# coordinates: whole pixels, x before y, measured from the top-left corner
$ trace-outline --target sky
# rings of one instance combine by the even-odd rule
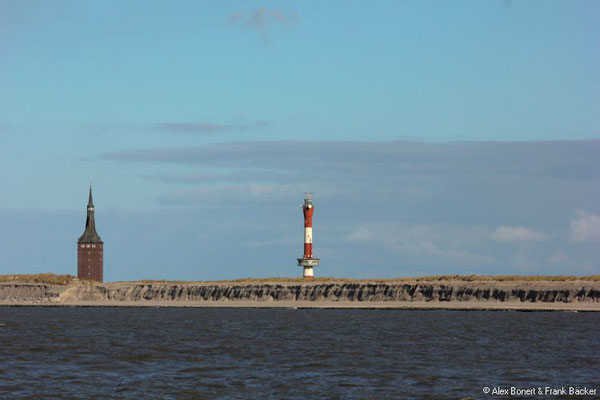
[[[322,259],[315,276],[374,278],[447,274],[600,274],[600,3],[596,1],[296,1],[83,1],[0,0],[0,274],[50,272],[76,274],[76,240],[83,233],[89,182],[93,180],[97,228],[105,244],[105,280],[163,279],[196,280],[301,275],[295,259],[302,254],[302,200],[306,191],[314,192],[314,253]]]

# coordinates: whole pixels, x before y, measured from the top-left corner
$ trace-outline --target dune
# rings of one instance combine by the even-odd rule
[[[181,282],[153,281],[101,283],[81,282],[76,279],[62,280],[62,284],[20,280],[0,279],[0,305],[93,306],[161,306],[192,307],[284,307],[307,308],[343,308],[470,309],[479,310],[483,309],[600,311],[600,281],[595,277],[558,280],[553,277],[533,279],[506,279],[487,277],[459,279],[455,276],[440,279],[410,278],[391,280],[352,280],[325,278],[310,280],[280,278],[209,282]]]

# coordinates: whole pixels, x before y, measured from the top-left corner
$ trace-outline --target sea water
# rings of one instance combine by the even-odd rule
[[[476,311],[354,310],[219,308],[142,308],[0,307],[0,398],[154,398],[175,399],[198,398],[469,398],[498,398],[492,390],[560,389],[572,387],[600,389],[600,313]],[[562,398],[559,392],[550,395],[524,394],[520,398]]]

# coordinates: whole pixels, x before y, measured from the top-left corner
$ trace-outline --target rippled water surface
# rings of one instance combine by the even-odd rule
[[[494,398],[481,392],[484,386],[555,386],[574,385],[597,387],[600,380],[600,313],[540,313],[469,311],[253,309],[4,307],[0,309],[0,398],[63,398],[324,398]]]

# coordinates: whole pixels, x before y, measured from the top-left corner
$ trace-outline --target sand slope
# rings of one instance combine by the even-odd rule
[[[396,283],[359,282],[339,283],[284,283],[221,284],[215,283],[120,283],[53,285],[47,284],[14,282],[0,283],[0,305],[144,306],[265,307],[380,308],[412,308],[556,310],[600,311],[600,281],[586,281],[548,282],[544,281],[528,282],[459,281],[413,282],[407,281]]]

